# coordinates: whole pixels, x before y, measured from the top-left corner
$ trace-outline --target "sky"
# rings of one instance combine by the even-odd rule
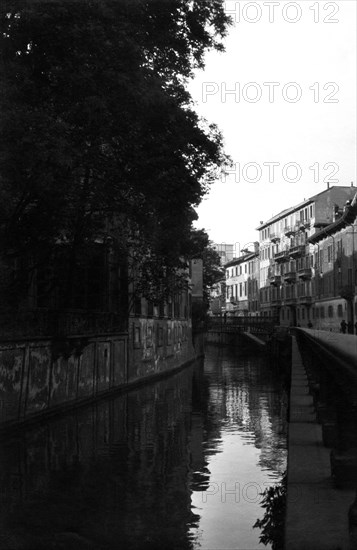
[[[302,0],[298,2],[280,1],[261,1],[251,2],[228,0],[224,6],[235,22],[224,42],[226,51],[222,53],[212,51],[207,53],[205,69],[197,72],[188,87],[196,105],[196,111],[207,120],[217,124],[223,135],[226,153],[232,158],[233,166],[227,176],[218,171],[216,181],[196,211],[199,217],[195,225],[206,229],[212,241],[219,243],[236,243],[237,251],[258,238],[257,226],[282,210],[294,205],[332,185],[355,185],[357,192],[356,166],[356,0],[343,0],[334,2]]]

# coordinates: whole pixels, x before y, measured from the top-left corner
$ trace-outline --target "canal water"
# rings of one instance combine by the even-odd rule
[[[286,466],[286,396],[278,375],[269,366],[265,356],[240,353],[238,349],[208,346],[204,362],[197,363],[168,378],[101,402],[55,421],[25,431],[11,440],[2,440],[0,458],[1,484],[0,550],[49,550],[53,549],[138,550],[252,550],[269,547],[259,543],[260,530],[252,527],[256,520],[264,515],[260,494],[266,487],[278,483]]]

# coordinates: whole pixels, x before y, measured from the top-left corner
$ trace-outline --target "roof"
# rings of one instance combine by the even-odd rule
[[[316,243],[330,235],[334,234],[347,226],[352,224],[355,220],[357,216],[357,192],[353,198],[350,205],[346,205],[343,213],[341,217],[336,220],[336,221],[317,232],[315,234],[308,238],[308,242],[312,243],[312,244]]]
[[[294,206],[284,210],[279,213],[262,224],[255,229],[260,230],[264,228],[278,220],[308,204],[315,201],[319,196],[335,188],[344,189],[350,189],[350,186],[332,186],[331,188],[325,189],[309,198]]]
[[[245,262],[255,258],[259,256],[259,252],[249,252],[249,253],[239,257],[240,258],[235,258],[224,264],[224,268],[232,267],[233,266],[238,265]]]
[[[256,228],[256,230],[259,230],[268,226],[269,225],[291,213],[299,209],[304,205],[308,204],[314,200],[315,196],[302,202],[295,206],[289,208],[282,211],[278,214],[274,216]]]

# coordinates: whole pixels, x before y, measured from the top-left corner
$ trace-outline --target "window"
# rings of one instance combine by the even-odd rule
[[[247,273],[247,264],[245,264],[245,273]]]
[[[331,263],[332,261],[332,245],[329,245],[327,251],[328,259],[328,263]]]
[[[245,282],[244,285],[244,293],[246,296],[247,292],[247,282]]]
[[[328,307],[328,316],[329,318],[333,318],[333,307],[334,306],[330,305]]]
[[[337,309],[337,316],[341,318],[342,316],[343,318],[343,311],[342,304],[338,304]]]
[[[320,308],[320,318],[324,318],[325,317],[325,313],[324,308],[322,305]]]
[[[239,285],[239,296],[242,297],[242,288],[243,286],[241,282]]]
[[[301,311],[302,317],[303,321],[305,318],[305,310],[303,307]]]

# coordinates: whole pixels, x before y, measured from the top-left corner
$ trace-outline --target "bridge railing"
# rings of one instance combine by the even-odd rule
[[[254,333],[272,333],[277,323],[275,318],[260,316],[250,317],[252,316],[241,316],[237,317],[229,316],[212,316],[208,322],[208,330],[213,330],[225,332],[246,332],[248,331]]]

